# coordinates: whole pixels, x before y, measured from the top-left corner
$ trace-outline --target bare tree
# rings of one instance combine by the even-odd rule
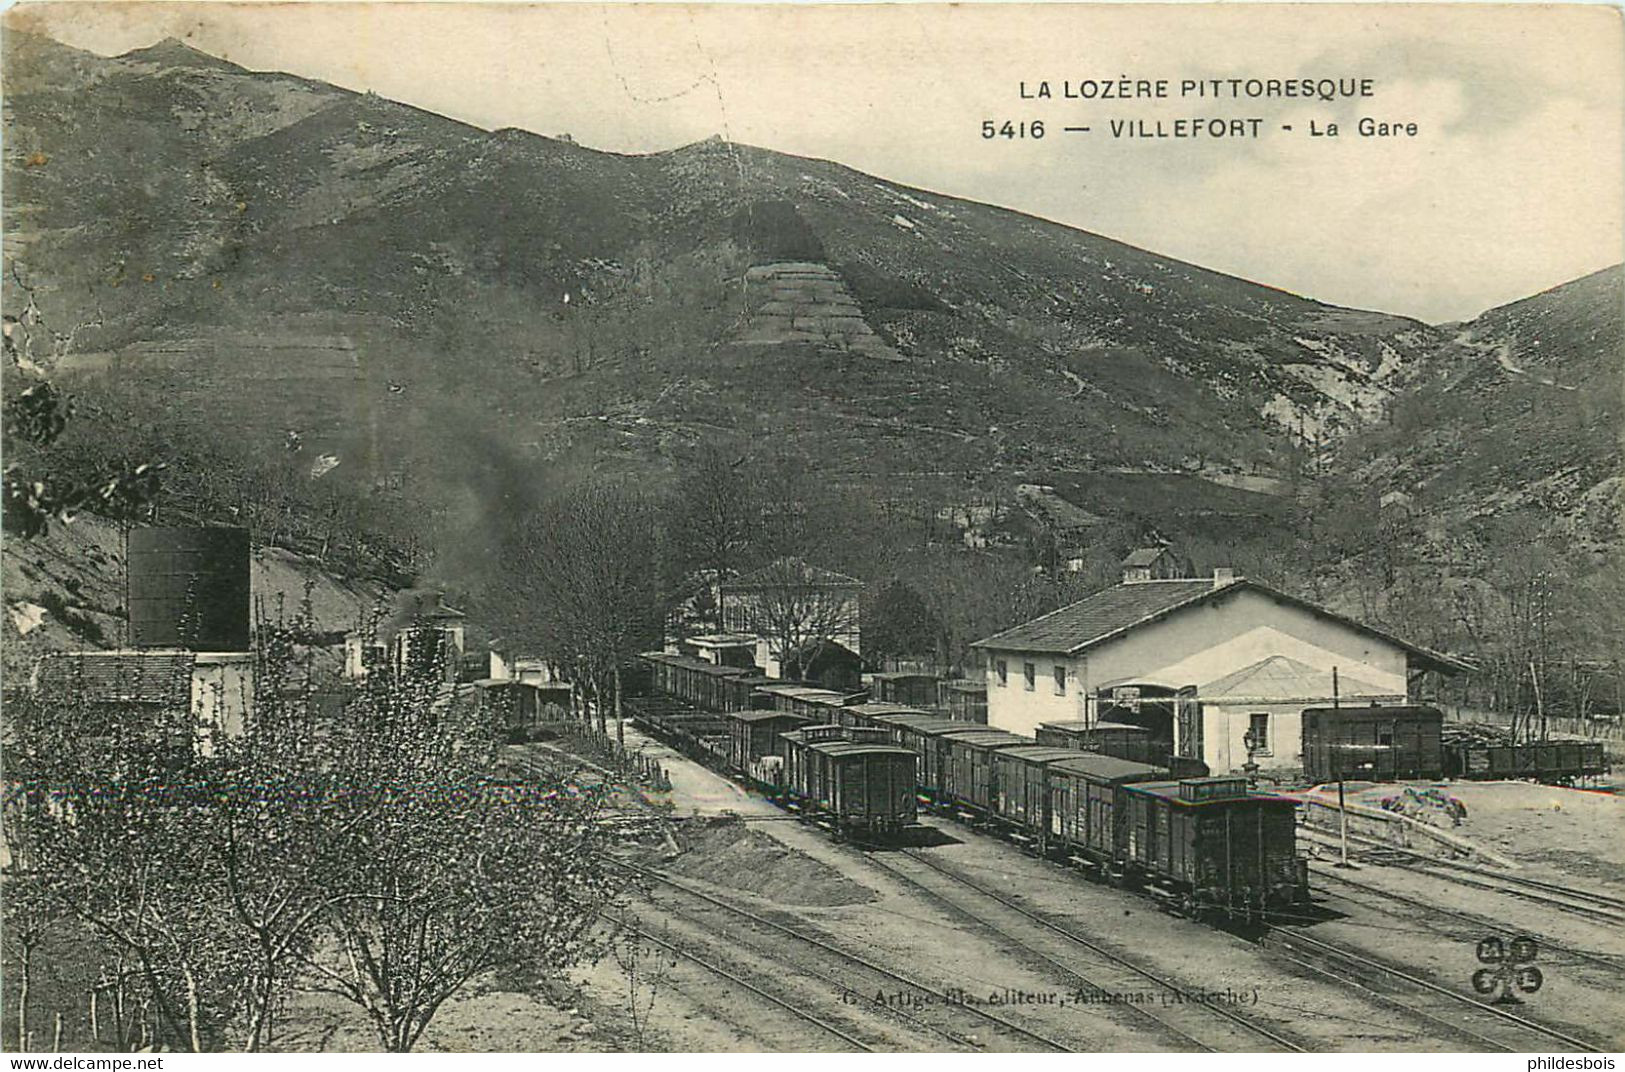
[[[609,700],[621,736],[622,669],[638,652],[658,643],[667,588],[662,550],[662,514],[658,502],[639,489],[611,482],[585,482],[559,493],[542,506],[543,513],[523,544],[519,564],[523,584],[534,592],[533,604],[545,618],[544,641],[557,664],[574,667],[594,696],[600,732],[607,734],[605,697]]]
[[[792,679],[802,677],[808,661],[819,646],[838,637],[857,632],[859,625],[858,581],[811,565],[799,558],[782,558],[734,583],[724,586],[725,598],[736,603],[753,631],[767,640],[771,654],[780,662],[782,675]]]
[[[530,781],[492,781],[496,729],[477,705],[451,701],[443,688],[426,704],[420,686],[379,675],[368,679],[367,694],[349,716],[338,747],[347,779],[341,796],[330,798],[329,821],[343,830],[348,851],[333,853],[325,870],[329,884],[344,894],[331,900],[323,915],[331,938],[303,958],[313,988],[340,996],[364,1011],[385,1051],[402,1052],[412,1049],[445,1001],[499,969],[535,980],[593,953],[591,930],[616,890],[608,865],[607,833],[598,816],[602,795],[592,788]]]
[[[685,464],[678,478],[672,511],[675,544],[685,550],[683,567],[704,577],[711,590],[715,626],[720,632],[724,627],[717,586],[733,574],[761,529],[761,502],[748,457],[708,444]]]

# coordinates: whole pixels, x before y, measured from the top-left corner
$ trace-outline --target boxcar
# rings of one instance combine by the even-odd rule
[[[872,721],[891,730],[895,743],[914,752],[917,757],[917,779],[921,791],[934,796],[939,793],[941,784],[940,755],[937,738],[941,732],[966,729],[966,724],[928,715],[893,714],[874,717]]]
[[[1306,896],[1307,874],[1296,853],[1294,799],[1248,793],[1244,778],[1203,778],[1128,784],[1119,789],[1118,806],[1127,809],[1122,857],[1161,894],[1176,899],[1188,911],[1218,910],[1251,916],[1264,909],[1294,903]]]
[[[1442,714],[1436,707],[1409,705],[1385,706],[1374,705],[1367,707],[1310,708],[1302,712],[1302,751],[1306,777],[1314,783],[1339,780],[1394,781],[1408,779],[1439,779],[1444,774],[1441,738]]]
[[[783,750],[782,784],[785,795],[799,802],[808,811],[829,816],[841,827],[876,832],[889,832],[911,824],[916,820],[915,781],[915,755],[910,751],[878,739],[882,731],[857,729],[828,724],[790,731],[779,736]]]
[[[841,828],[876,833],[895,832],[917,820],[915,789],[915,754],[896,745],[847,740],[831,740],[807,745],[811,763],[820,769],[818,807],[828,812]]]
[[[755,689],[757,694],[770,698],[771,706],[779,710],[804,716],[820,723],[835,722],[840,709],[851,700],[853,695],[809,686],[773,682]]]
[[[932,717],[929,712],[914,707],[888,702],[869,701],[862,703],[847,705],[838,710],[838,719],[841,724],[852,726],[874,726],[879,724],[874,721],[878,716],[903,714],[928,717]]]
[[[911,672],[887,672],[870,675],[871,689],[875,701],[919,707],[931,707],[937,703],[937,679],[934,675]]]
[[[1057,761],[1075,758],[1077,753],[1073,750],[1027,744],[993,751],[991,755],[993,771],[992,813],[1007,823],[1032,830],[1033,834],[1042,838],[1049,825],[1049,796],[1047,782],[1047,767]]]
[[[1071,722],[1053,722],[1040,724],[1035,735],[1039,744],[1102,754],[1141,763],[1153,763],[1157,757],[1149,728],[1124,723],[1102,722],[1090,723],[1075,721]]]
[[[944,801],[991,812],[995,798],[995,776],[992,756],[999,750],[1032,746],[1031,739],[1000,730],[990,730],[982,726],[968,726],[958,723],[963,728],[941,734],[938,738],[940,744],[941,794]]]
[[[988,720],[987,689],[986,682],[963,679],[940,681],[938,686],[937,707],[945,716],[958,720],[986,725]]]
[[[727,684],[733,679],[751,675],[752,671],[742,668],[720,666],[690,657],[660,652],[644,653],[641,658],[651,669],[654,687],[669,696],[693,706],[712,711],[730,710],[731,695]]]
[[[1517,745],[1494,745],[1478,743],[1461,743],[1446,748],[1444,754],[1445,774],[1454,778],[1505,780],[1531,779],[1543,782],[1570,782],[1580,778],[1608,773],[1609,767],[1603,744],[1598,741],[1559,741]]]
[[[1126,784],[1164,780],[1168,773],[1162,768],[1115,757],[1092,754],[1080,754],[1050,763],[1048,770],[1050,802],[1047,841],[1053,840],[1069,851],[1080,852],[1084,858],[1098,866],[1115,865],[1126,842],[1126,812],[1119,805],[1119,788]]]
[[[808,721],[800,715],[770,710],[742,710],[728,713],[731,729],[728,757],[729,766],[735,771],[749,773],[756,761],[765,756],[780,754],[779,735],[808,725]]]

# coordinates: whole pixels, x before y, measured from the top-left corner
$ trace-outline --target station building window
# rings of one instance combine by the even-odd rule
[[[1269,715],[1265,713],[1252,713],[1249,717],[1249,732],[1254,743],[1253,750],[1260,754],[1270,754],[1269,727]]]

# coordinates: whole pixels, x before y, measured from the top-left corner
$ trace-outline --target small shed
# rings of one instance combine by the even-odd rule
[[[834,640],[820,640],[804,645],[785,661],[801,667],[801,680],[828,689],[850,692],[860,691],[862,685],[862,658],[855,651]]]

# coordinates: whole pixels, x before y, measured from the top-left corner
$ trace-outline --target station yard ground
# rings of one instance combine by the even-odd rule
[[[668,869],[696,886],[757,911],[792,918],[927,981],[975,987],[997,984],[1056,989],[1054,974],[1028,962],[1006,942],[905,887],[866,860],[863,853],[787,816],[775,806],[654,741],[629,732],[628,743],[660,757],[673,786],[669,794],[650,794],[677,816],[697,817],[683,839],[687,853],[667,862]],[[1096,885],[1062,867],[1027,856],[1001,841],[931,817],[924,824],[941,836],[932,856],[953,869],[1016,895],[1031,907],[1143,960],[1189,988],[1257,994],[1255,1013],[1273,1025],[1302,1034],[1314,1050],[1440,1049],[1444,1045],[1343,987],[1295,972],[1265,951],[1231,934],[1162,913],[1146,898]],[[1352,907],[1338,937],[1449,980],[1472,971],[1475,938],[1423,920],[1394,920],[1383,913],[1380,892],[1371,908]],[[1581,845],[1609,820],[1608,804],[1574,805],[1575,790],[1472,785],[1465,800],[1480,832],[1509,830],[1551,808],[1580,825],[1570,835]],[[704,998],[675,985],[656,1002],[648,1036],[655,1048],[754,1048],[748,1033],[734,1034]],[[1584,1027],[1586,1008],[1618,1007],[1617,981],[1552,965],[1558,972],[1547,998],[1574,998],[1573,1009],[1555,1019]],[[1045,1021],[1043,1027],[1086,1048],[1159,1048],[1122,1024]],[[1473,900],[1440,877],[1394,875],[1392,888],[1468,908]],[[1616,936],[1558,926],[1556,935],[1586,948],[1624,953]],[[623,985],[610,965],[579,974],[585,990],[607,996]],[[1550,842],[1528,846],[1530,852],[1551,851]],[[1378,797],[1395,789],[1371,787]]]
[[[1521,865],[1522,872],[1537,878],[1546,873],[1552,881],[1579,880],[1586,888],[1625,886],[1625,797],[1603,789],[1572,788],[1513,781],[1503,782],[1444,781],[1407,783],[1415,788],[1459,799],[1467,811],[1459,826],[1438,808],[1406,813]],[[1403,794],[1403,784],[1349,786],[1350,801],[1379,808],[1383,800]]]

